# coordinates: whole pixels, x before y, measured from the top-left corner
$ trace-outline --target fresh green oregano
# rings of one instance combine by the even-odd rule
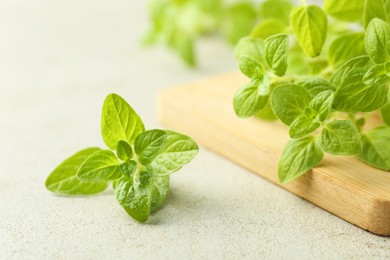
[[[284,0],[245,1],[229,7],[229,1],[217,0],[191,0],[169,1],[159,0],[172,6],[177,5],[184,9],[193,3],[214,5],[214,11],[208,13],[213,19],[192,20],[193,23],[211,21],[214,27],[207,32],[219,33],[219,27],[231,33],[228,38],[230,43],[236,42],[234,53],[240,70],[249,80],[236,91],[233,100],[234,112],[241,118],[256,117],[266,120],[278,119],[288,127],[288,133],[291,139],[287,144],[279,161],[278,174],[281,182],[289,182],[300,176],[319,164],[325,153],[344,156],[355,156],[373,167],[390,171],[390,0],[324,0],[322,6],[312,4],[310,0],[300,0],[300,5],[295,5],[296,1]],[[168,26],[161,19],[159,24],[161,31]],[[366,121],[375,121],[376,125],[366,125]],[[162,13],[172,13],[168,7]],[[256,18],[252,15],[256,9]],[[181,23],[175,23],[179,28]]]
[[[104,142],[110,150],[103,150],[99,148],[88,148],[80,151],[70,157],[60,164],[48,177],[46,181],[46,188],[55,193],[69,195],[85,195],[99,193],[103,191],[112,183],[118,202],[132,218],[140,222],[147,221],[151,212],[155,211],[163,202],[169,190],[169,174],[178,170],[193,159],[199,150],[197,144],[189,137],[173,131],[155,129],[145,131],[144,125],[140,117],[124,99],[115,94],[111,94],[106,97],[103,105],[101,127],[101,131]]]
[[[278,174],[281,182],[289,182],[310,170],[321,162],[324,152],[335,155],[354,156],[375,167],[385,170],[390,170],[390,93],[389,89],[390,77],[390,24],[388,20],[389,0],[378,1],[366,0],[365,6],[362,1],[357,4],[341,0],[326,0],[323,9],[315,5],[306,5],[304,1],[298,6],[291,9],[289,16],[290,25],[283,29],[283,33],[279,32],[261,39],[255,35],[241,39],[236,47],[235,53],[241,71],[250,78],[250,83],[238,90],[234,98],[234,107],[238,117],[259,116],[263,112],[272,113],[282,122],[289,126],[289,134],[292,139],[287,144],[279,161]],[[385,125],[371,130],[365,127],[366,118],[379,112]],[[358,29],[350,29],[342,26],[338,20],[353,23]],[[259,92],[265,85],[269,86],[267,92]],[[344,29],[335,30],[338,25]],[[360,19],[365,13],[364,21]]]

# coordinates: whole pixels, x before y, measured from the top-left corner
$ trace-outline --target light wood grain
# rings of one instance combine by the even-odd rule
[[[277,176],[277,163],[284,146],[289,138],[286,126],[278,122],[267,122],[258,120],[254,118],[242,120],[236,117],[232,107],[232,98],[236,88],[248,80],[238,73],[231,73],[182,86],[162,91],[159,96],[159,119],[164,125],[190,135],[202,145],[224,156],[254,172],[266,179],[330,212],[351,223],[376,234],[390,236],[390,173],[375,169],[361,162],[353,157],[339,157],[326,155],[321,164],[309,173],[286,185],[279,183]]]

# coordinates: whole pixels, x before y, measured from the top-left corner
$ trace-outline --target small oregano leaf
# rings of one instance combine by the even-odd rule
[[[291,139],[287,144],[279,160],[278,168],[278,172],[279,180],[283,183],[287,183],[291,181],[304,174],[320,163],[323,157],[323,152],[319,146],[317,145],[316,140],[313,136],[308,136],[303,138],[297,139]]]
[[[390,24],[383,21],[377,18],[373,18],[370,22],[367,28],[365,42],[366,40],[366,46],[367,52],[370,57],[374,62],[378,64],[385,63],[386,61],[390,61]]]
[[[266,65],[265,59],[264,48],[264,41],[258,38],[248,36],[240,39],[240,40],[237,44],[234,49],[234,53],[237,60],[238,59],[242,56],[247,56],[253,59],[263,66]]]
[[[322,10],[321,8],[315,5],[310,5],[308,6],[300,6],[296,7],[291,11],[290,18],[290,22],[293,31],[296,36],[297,40],[302,47],[308,55],[312,57],[316,57],[320,55],[327,35],[327,25],[328,23],[326,14]]]
[[[89,156],[83,163],[80,167],[77,172],[77,178],[82,181],[95,182],[105,182],[114,180],[120,178],[122,175],[120,167],[120,163],[117,157],[112,151],[108,150],[99,150]]]
[[[268,64],[277,76],[282,76],[286,73],[287,67],[287,63],[289,47],[289,40],[287,35],[273,35],[275,36],[268,37],[265,41],[265,49],[266,59]]]
[[[291,138],[300,138],[304,137],[308,135],[314,131],[321,125],[318,121],[317,116],[317,112],[313,110],[313,109],[309,107],[305,109],[303,114],[299,115],[291,124],[289,130],[289,134]]]
[[[271,97],[271,105],[273,110],[275,114],[284,124],[289,125],[300,115],[304,112],[304,110],[308,105],[310,101],[311,97],[309,93],[302,87],[298,85],[292,84],[287,84],[276,87],[273,91]]]
[[[149,169],[153,169],[153,172],[159,175],[164,175],[172,173],[178,170],[191,161],[195,156],[198,152],[199,149],[197,144],[189,137],[170,130],[166,130],[167,137],[164,146],[160,152],[150,165]]]
[[[125,141],[121,140],[122,141],[119,141],[116,147],[116,152],[119,159],[123,161],[131,160],[133,155],[132,147]]]
[[[312,108],[316,113],[319,117],[319,119],[322,123],[327,118],[332,109],[333,96],[333,92],[331,90],[327,90],[320,93],[311,100],[309,104],[309,108]]]
[[[150,164],[158,155],[163,148],[165,144],[167,138],[167,134],[165,131],[157,129],[149,130],[142,133],[136,138],[134,145],[135,151],[138,156],[138,159],[140,163],[146,166]]]
[[[101,131],[103,139],[105,143],[110,149],[115,150],[118,142],[122,140],[126,141],[130,144],[134,143],[136,137],[145,130],[144,125],[142,121],[138,115],[124,99],[118,95],[114,94],[109,94],[106,98],[104,102],[102,112]]]
[[[255,76],[260,74],[264,74],[264,70],[263,66],[254,59],[248,56],[244,55],[243,55],[239,57],[238,61],[238,65],[241,72],[248,77],[251,78]]]
[[[360,153],[361,149],[361,137],[358,129],[352,120],[335,120],[324,125],[322,132],[319,138],[319,143],[321,147],[325,152],[336,155],[355,155]]]
[[[362,135],[362,150],[358,157],[363,161],[374,167],[384,170],[390,170],[390,127],[386,126],[382,126],[374,129]]]
[[[82,182],[77,178],[76,174],[79,168],[86,159],[92,154],[101,150],[98,148],[87,148],[80,151],[68,158],[59,165],[53,171],[48,177],[45,184],[47,189],[55,193],[70,195],[84,195],[100,193],[106,189],[109,183],[102,183]]]
[[[259,88],[259,84],[255,81],[254,83],[253,81],[249,83],[242,86],[235,94],[233,101],[233,106],[236,114],[241,118],[245,118],[250,117],[255,115],[265,107],[268,99],[268,95],[261,95]]]
[[[131,161],[126,161],[120,165],[120,167],[122,174],[128,178],[131,178],[134,173],[136,172],[137,168],[137,163],[133,160],[129,160]]]

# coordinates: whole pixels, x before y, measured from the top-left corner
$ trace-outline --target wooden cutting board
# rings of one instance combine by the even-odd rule
[[[248,80],[238,73],[232,73],[162,91],[159,95],[159,102],[158,111],[160,120],[164,125],[192,136],[197,142],[239,164],[281,187],[311,202],[349,222],[378,235],[390,236],[390,172],[382,171],[369,166],[352,157],[339,157],[326,155],[320,165],[305,175],[286,185],[279,183],[277,175],[277,163],[284,147],[289,138],[287,127],[278,122],[272,122],[262,121],[255,118],[245,119],[237,118],[232,107],[232,100],[234,93],[239,86]]]

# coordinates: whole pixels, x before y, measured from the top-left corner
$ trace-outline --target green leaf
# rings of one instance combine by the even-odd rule
[[[313,77],[306,80],[298,82],[297,84],[305,88],[312,98],[318,95],[322,92],[327,91],[332,91],[332,92],[336,90],[336,88],[326,80],[322,78],[317,77]]]
[[[254,24],[256,17],[256,13],[252,4],[244,2],[240,3],[236,3],[228,7],[224,12],[223,22],[222,25],[222,30],[229,43],[235,44],[241,38],[249,34]]]
[[[363,80],[365,84],[374,84],[376,85],[385,84],[389,82],[390,82],[390,75],[387,75],[386,65],[384,63],[382,64],[378,64],[370,68],[365,74]]]
[[[119,159],[123,161],[131,160],[133,155],[133,152],[131,147],[126,141],[120,140],[122,141],[119,141],[116,147],[116,152]]]
[[[148,219],[151,211],[152,191],[151,193],[152,181],[152,175],[147,172],[142,172],[138,175],[135,175],[131,178],[123,177],[116,182],[115,188],[115,192],[116,198],[119,203],[132,218],[140,222],[146,222]]]
[[[164,175],[166,176],[154,176],[153,180],[152,193],[151,208],[151,212],[154,212],[164,201],[168,193],[169,189],[169,175]]]
[[[302,87],[298,85],[290,84],[287,84],[276,87],[272,93],[271,98],[271,102],[272,108],[275,114],[284,124],[289,125],[300,115],[302,114],[309,103],[311,98],[310,94]]]
[[[320,93],[311,100],[309,104],[309,108],[311,108],[315,111],[318,116],[320,121],[325,121],[331,111],[332,107],[333,97],[333,93],[331,90],[327,90]]]
[[[364,26],[367,27],[371,20],[375,18],[378,18],[383,20],[387,22],[390,22],[390,0],[365,0],[364,13],[363,18],[364,22]]]
[[[238,62],[239,68],[242,73],[248,77],[251,78],[260,74],[264,74],[265,71],[264,70],[263,66],[257,61],[250,57],[245,55],[243,55],[239,57]]]
[[[353,33],[342,35],[335,39],[330,46],[328,51],[328,55],[330,63],[336,68],[352,58],[366,54],[365,37],[364,33],[358,32],[360,33]]]
[[[155,129],[153,130],[149,130],[142,133],[136,138],[134,146],[136,154],[138,155],[138,159],[141,164],[146,166],[150,164],[158,155],[163,148],[165,144],[167,137],[167,133],[162,130]]]
[[[262,65],[266,64],[264,52],[264,41],[260,39],[249,36],[240,39],[240,40],[235,47],[234,52],[235,56],[237,60],[242,56],[247,56],[258,62],[258,63]]]
[[[79,168],[86,159],[88,157],[92,154],[100,150],[99,148],[87,148],[80,151],[68,158],[59,165],[55,169],[48,177],[45,184],[47,189],[55,193],[71,195],[84,195],[100,193],[106,189],[109,183],[100,183],[82,182],[77,178],[76,174]]]
[[[376,64],[385,63],[386,61],[390,61],[390,27],[389,23],[387,23],[377,18],[373,18],[369,24],[366,33],[366,39],[365,37],[367,53]]]
[[[366,70],[364,69],[356,69],[351,71],[341,84],[336,91],[334,96],[333,103],[334,108],[338,111],[349,112],[368,112],[373,111],[385,105],[387,101],[388,87],[387,85],[380,85],[364,84],[363,80]]]
[[[291,124],[289,130],[289,134],[291,138],[300,138],[304,137],[308,135],[317,129],[320,125],[317,118],[317,112],[310,108],[306,108],[303,114],[299,115]]]
[[[128,178],[131,178],[133,174],[137,171],[137,163],[133,160],[129,160],[131,161],[127,161],[121,164],[120,167],[122,174]]]
[[[292,11],[290,15],[290,22],[293,31],[296,36],[297,40],[302,47],[309,56],[314,57],[319,56],[326,38],[327,32],[327,17],[320,7],[313,5],[307,6],[301,6],[295,7]]]
[[[95,182],[105,182],[114,180],[120,178],[122,175],[120,167],[120,163],[118,159],[115,154],[111,151],[107,150],[99,150],[90,155],[83,163],[80,167],[77,172],[77,178],[82,181]]]
[[[350,60],[345,63],[339,68],[338,68],[332,76],[330,80],[331,84],[336,85],[334,86],[339,87],[342,83],[342,82],[350,75],[348,74],[357,69],[362,69],[367,70],[373,65],[369,57],[367,56],[360,56]]]
[[[282,76],[286,73],[287,67],[287,62],[289,47],[289,41],[287,35],[277,35],[269,37],[265,41],[265,47],[266,59],[268,64],[272,69],[277,76]]]
[[[103,105],[102,113],[101,130],[103,139],[105,143],[110,149],[115,150],[118,142],[122,140],[127,142],[130,144],[134,143],[135,139],[138,135],[144,131],[144,125],[141,119],[126,101],[118,95],[114,94],[109,94],[106,98]]]
[[[268,0],[261,3],[259,9],[259,16],[262,20],[275,18],[277,19],[284,24],[287,25],[289,24],[289,16],[291,9],[292,11],[293,6],[289,1],[283,0]]]
[[[273,35],[279,34],[284,32],[287,28],[286,24],[285,24],[281,21],[279,19],[273,18],[269,18],[261,21],[253,28],[250,34],[250,36],[258,38],[265,39]]]
[[[317,145],[314,136],[308,136],[300,139],[291,139],[287,144],[279,160],[278,168],[278,172],[279,180],[283,183],[287,183],[291,181],[304,174],[320,163],[323,157],[323,153],[319,146]]]
[[[356,0],[352,4],[350,0],[325,0],[324,3],[323,7],[326,13],[338,19],[345,21],[357,21],[361,19],[363,13],[364,1],[365,0]]]
[[[378,127],[362,135],[362,150],[358,157],[363,161],[372,166],[380,169],[390,171],[390,127]]]
[[[361,152],[361,137],[358,129],[352,120],[336,120],[329,123],[325,124],[321,134],[319,138],[319,143],[323,150],[328,153],[336,155],[355,155]]]
[[[263,93],[259,90],[265,88],[260,88],[258,82],[252,82],[247,84],[246,84],[239,89],[235,94],[233,101],[233,106],[236,114],[241,118],[245,118],[256,115],[262,109],[266,106],[268,99],[267,93]]]
[[[195,156],[198,152],[198,147],[196,143],[189,137],[185,135],[180,134],[173,131],[166,130],[167,136],[165,144],[163,148],[158,155],[149,166],[157,175],[164,175],[172,173],[178,170],[191,161]]]

